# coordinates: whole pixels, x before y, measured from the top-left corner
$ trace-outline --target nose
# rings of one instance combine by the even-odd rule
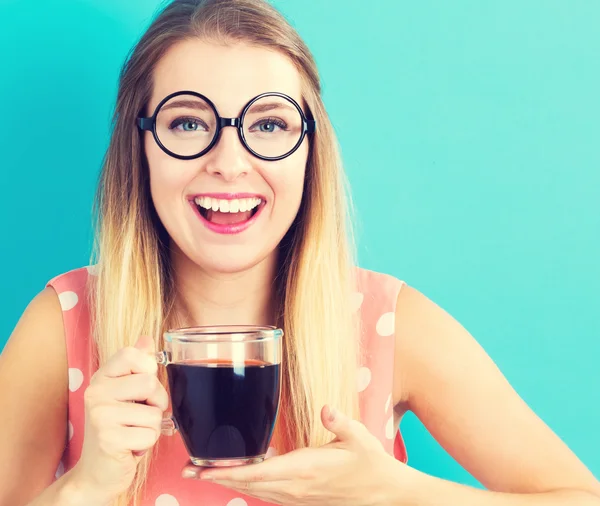
[[[235,181],[239,177],[247,174],[251,169],[251,165],[249,159],[249,154],[243,146],[237,132],[236,128],[226,127],[221,130],[219,138],[216,144],[207,155],[207,162],[206,169],[209,174],[219,176],[229,182]]]

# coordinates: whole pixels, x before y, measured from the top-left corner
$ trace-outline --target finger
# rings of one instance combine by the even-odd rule
[[[114,378],[106,378],[107,391],[106,395],[118,401],[132,401],[143,402],[149,405],[159,408],[163,411],[168,410],[168,395],[165,389],[155,374],[140,373]]]
[[[341,441],[349,442],[364,436],[364,432],[367,429],[359,422],[353,420],[344,414],[327,405],[321,410],[321,419],[325,428],[331,432]]]
[[[152,448],[158,439],[159,435],[156,430],[145,427],[129,427],[117,426],[111,429],[105,430],[98,438],[99,447],[107,454],[121,454],[124,452],[140,452]]]
[[[143,350],[133,347],[126,347],[117,352],[114,356],[110,358],[102,368],[103,375],[107,377],[118,377],[128,375],[134,373],[143,373],[156,374],[158,367],[156,360],[147,350]]]
[[[181,475],[183,478],[190,479],[200,479],[200,474],[202,470],[208,469],[212,469],[212,468],[200,466],[197,466],[190,461],[188,461],[182,470]]]
[[[126,442],[126,448],[133,452],[139,452],[151,449],[157,441],[161,433],[153,429],[145,427],[122,427],[117,429],[118,435],[121,439],[121,440]]]
[[[140,427],[153,429],[160,434],[163,415],[162,411],[158,408],[142,404],[130,403],[122,403],[114,408],[115,413],[112,416],[116,423],[125,427]]]
[[[147,336],[140,336],[134,345],[134,348],[138,349],[148,354],[153,354],[155,351],[155,342],[151,337]]]
[[[225,480],[214,480],[213,483],[223,486],[246,495],[278,504],[282,504],[281,500],[285,498],[290,498],[289,491],[293,482],[289,480],[266,482],[241,482]]]
[[[199,470],[194,470],[188,466],[185,467],[182,476],[204,480],[225,480],[239,482],[263,482],[289,480],[297,476],[306,466],[305,460],[301,455],[301,451],[287,453],[287,455],[272,457],[260,463],[226,468],[203,468]],[[190,476],[184,476],[187,472]]]

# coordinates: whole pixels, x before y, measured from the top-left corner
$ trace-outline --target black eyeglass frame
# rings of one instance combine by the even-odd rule
[[[209,152],[217,144],[222,128],[229,126],[236,128],[242,145],[254,156],[265,161],[277,161],[286,158],[292,154],[299,148],[307,134],[313,134],[316,130],[316,120],[308,119],[299,104],[292,98],[282,93],[276,92],[266,92],[255,97],[247,103],[238,118],[227,118],[221,117],[212,101],[205,96],[197,92],[185,90],[172,93],[160,101],[151,117],[138,117],[136,122],[139,129],[143,131],[151,131],[155,141],[164,152],[177,159],[186,160],[197,159]],[[199,153],[194,155],[180,155],[171,151],[161,142],[156,129],[156,119],[163,105],[173,98],[180,95],[192,95],[205,101],[212,109],[216,118],[216,130],[213,138],[207,147]],[[302,120],[302,133],[297,143],[290,151],[283,155],[275,157],[268,157],[261,155],[252,149],[246,141],[243,129],[243,123],[246,113],[255,102],[267,96],[274,96],[288,100],[298,111]]]

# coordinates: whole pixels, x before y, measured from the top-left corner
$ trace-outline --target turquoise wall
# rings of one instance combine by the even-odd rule
[[[359,216],[360,260],[365,267],[394,274],[418,288],[458,318],[484,346],[522,396],[596,474],[600,476],[600,366],[600,232],[599,177],[600,3],[594,0],[419,1],[277,0],[276,4],[297,27],[315,53],[323,77],[325,99],[342,146]],[[96,179],[106,143],[119,66],[159,4],[156,0],[59,0],[49,1],[0,0],[0,147],[0,205],[2,285],[0,291],[0,349],[28,301],[54,275],[87,263],[91,242],[91,203]],[[448,479],[474,484],[474,480],[449,458],[411,415],[402,424],[413,466]]]

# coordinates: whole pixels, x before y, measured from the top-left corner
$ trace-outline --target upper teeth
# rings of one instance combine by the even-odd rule
[[[217,199],[206,196],[195,198],[195,203],[199,206],[214,211],[218,211],[226,213],[233,213],[250,211],[260,205],[262,201],[260,198],[250,198],[226,200],[222,199]]]

